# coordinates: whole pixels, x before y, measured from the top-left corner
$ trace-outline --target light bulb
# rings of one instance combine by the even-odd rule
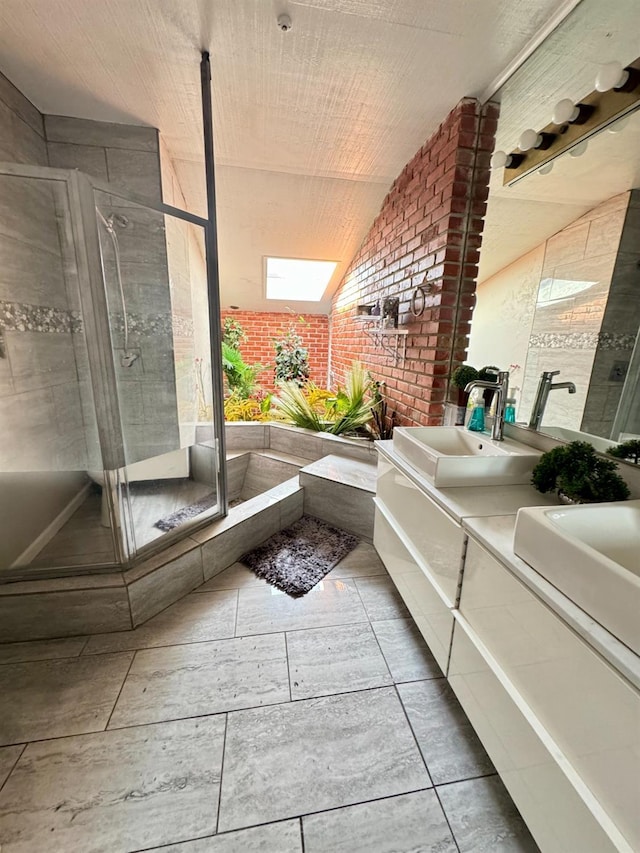
[[[623,131],[627,126],[629,122],[629,116],[624,116],[624,117],[615,122],[607,128],[608,132],[612,134],[617,134]]]
[[[595,81],[595,86],[596,90],[603,93],[612,89],[616,89],[625,85],[629,78],[629,72],[625,70],[620,62],[616,61],[612,61],[601,66]]]
[[[572,101],[568,99],[563,99],[557,103],[553,111],[552,120],[555,125],[561,125],[575,121],[580,116],[580,111],[578,107],[574,105]]]
[[[587,151],[588,145],[588,140],[584,140],[576,145],[570,149],[569,153],[572,157],[576,158],[581,156]]]
[[[492,155],[490,163],[492,169],[501,168],[505,166],[507,162],[508,156],[506,152],[501,150],[496,150]]]
[[[542,175],[546,175],[548,174],[552,171],[553,167],[553,162],[549,162],[543,166],[538,170],[538,174]]]
[[[538,147],[538,146],[542,140],[540,134],[536,131],[532,129],[526,129],[521,135],[519,141],[519,147],[521,151],[526,151]]]

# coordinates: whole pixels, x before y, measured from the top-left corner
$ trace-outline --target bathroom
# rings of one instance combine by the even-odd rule
[[[540,789],[556,783],[541,760],[538,780],[500,765],[499,749],[473,710],[472,675],[459,669],[450,682],[473,727],[446,691],[438,619],[406,609],[412,579],[386,575],[398,554],[363,526],[359,550],[309,597],[291,604],[238,569],[237,558],[315,505],[336,524],[373,523],[377,452],[371,447],[257,423],[225,429],[221,415],[222,383],[215,370],[220,334],[210,288],[201,140],[198,63],[185,12],[176,12],[163,33],[189,49],[146,86],[182,87],[180,109],[159,132],[134,109],[104,86],[90,98],[80,75],[62,98],[3,40],[0,48],[0,126],[0,464],[0,668],[17,667],[9,691],[25,721],[0,743],[0,847],[37,851],[55,826],[59,850],[217,849],[216,832],[229,837],[229,850],[263,849],[269,853],[344,850],[417,849],[429,832],[430,850],[586,852],[633,849],[623,794],[595,796],[576,765],[562,770],[607,831],[592,847],[552,847],[531,803]],[[251,102],[239,138],[232,122],[215,128],[223,143],[216,149],[222,308],[236,304],[259,317],[274,310],[260,291],[266,255],[340,259],[330,291],[312,310],[328,318],[325,346],[331,385],[341,382],[350,363],[360,357],[381,381],[400,427],[437,427],[456,416],[447,381],[453,366],[495,364],[508,371],[517,411],[506,437],[542,452],[579,435],[599,448],[640,434],[639,113],[591,139],[582,157],[558,156],[552,169],[503,186],[503,169],[488,170],[492,149],[514,150],[523,129],[545,127],[555,102],[590,92],[601,59],[637,64],[633,3],[604,11],[595,0],[583,0],[490,94],[501,110],[485,103],[493,75],[472,91],[469,77],[432,112],[427,134],[404,105],[404,142],[365,179],[362,152],[353,138],[350,159],[289,163],[301,113],[280,103],[282,128],[266,163],[249,147]],[[226,2],[217,48],[225,77],[213,86],[217,118],[230,115],[234,32],[251,8],[261,22],[234,59],[248,63],[267,39],[277,60],[299,67],[296,40],[320,10],[293,3],[291,32],[279,31],[267,13],[248,0],[235,10]],[[286,731],[286,703],[303,710],[317,702],[338,733],[323,753],[323,719],[293,723],[281,774],[254,764],[250,780],[233,756],[246,750],[263,705],[274,705],[273,730]],[[246,698],[203,708],[204,683],[218,679],[209,659],[241,672],[246,663],[234,646],[249,637],[265,682]],[[431,193],[430,155],[453,143],[457,171],[424,218],[399,226],[416,214],[416,174]],[[458,750],[455,771],[425,778],[415,741],[431,774],[446,736],[422,711],[448,702]],[[326,644],[332,687],[307,694],[296,667],[314,638]],[[112,819],[92,796],[102,762],[132,767]],[[379,302],[391,293],[400,297],[400,328],[368,331],[355,307]],[[357,769],[350,719],[374,733],[361,752],[370,756],[388,740],[377,787]],[[557,370],[577,391],[553,390],[536,431],[527,429],[541,372]],[[84,794],[47,751],[47,742],[68,748],[70,765],[92,743]],[[350,782],[329,784],[318,770],[318,802],[312,796],[314,758],[299,745],[307,739]],[[152,693],[164,673],[204,669],[197,691]],[[145,775],[138,732],[164,728],[149,750],[168,781],[155,788]],[[393,26],[414,34],[405,47],[425,77],[432,66],[417,47],[426,30],[407,26],[399,6]],[[52,793],[36,794],[38,772],[51,773],[65,791],[58,817]],[[350,43],[358,44],[358,15],[336,11]],[[610,690],[630,684],[632,666],[624,655]],[[363,515],[350,506],[358,478],[367,480]],[[619,463],[635,500],[640,494],[637,467]],[[603,751],[596,756],[626,778],[628,763]],[[386,714],[402,733],[411,722],[405,742],[375,723]],[[297,474],[327,455],[347,461],[333,467]],[[10,812],[29,793],[24,827],[16,827]],[[555,814],[547,823],[564,839],[574,827]],[[526,484],[522,508],[549,504]],[[133,794],[147,785],[154,807],[145,813]],[[384,247],[396,238],[406,253],[383,259]],[[142,3],[125,13],[139,35]],[[375,659],[368,682],[356,668],[360,648],[363,665]],[[104,54],[100,60],[122,87],[122,73]],[[618,660],[602,638],[593,656]],[[199,26],[210,26],[206,4],[196,2]],[[336,151],[327,131],[313,151]],[[309,311],[309,302],[293,301],[276,310]],[[248,465],[252,465],[252,489],[239,499]],[[133,701],[136,684],[158,703]],[[370,134],[383,141],[389,123],[381,120]],[[109,5],[95,12],[103,29],[109,25]],[[584,639],[587,630],[577,617],[570,630]],[[165,746],[179,772],[161,763]],[[76,20],[76,71],[82,64]],[[407,758],[407,779],[393,772]],[[393,480],[382,453],[381,476]],[[43,45],[52,68],[55,45]],[[455,582],[447,607],[456,612]],[[330,717],[342,700],[346,716]],[[511,53],[525,46],[524,28]],[[502,502],[495,516],[514,515]]]

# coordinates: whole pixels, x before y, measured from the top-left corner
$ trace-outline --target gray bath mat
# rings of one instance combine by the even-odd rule
[[[312,517],[304,517],[292,526],[277,533],[264,543],[241,558],[241,562],[253,570],[255,574],[292,597],[299,597],[307,593],[344,557],[359,544],[358,538]]]
[[[217,501],[216,493],[212,493],[192,504],[188,505],[161,519],[154,523],[155,527],[165,532],[169,531],[179,526],[188,520],[214,506]]]

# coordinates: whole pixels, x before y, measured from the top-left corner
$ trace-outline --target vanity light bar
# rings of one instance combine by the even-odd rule
[[[504,168],[503,185],[510,186],[547,164],[551,164],[558,157],[571,149],[584,144],[587,140],[618,120],[640,108],[640,57],[625,68],[616,63],[610,63],[602,69],[597,82],[601,89],[597,88],[574,105],[568,98],[556,104],[552,122],[540,130],[528,129],[521,135],[519,148],[511,152],[495,151],[491,163],[492,168]],[[613,84],[605,91],[601,90],[609,83]]]

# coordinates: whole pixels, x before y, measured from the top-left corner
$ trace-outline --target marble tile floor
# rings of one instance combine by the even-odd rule
[[[0,842],[2,853],[130,853],[155,850],[170,853],[534,853],[537,848],[455,698],[403,606],[372,546],[362,542],[317,588],[302,599],[290,600],[237,563],[133,632],[0,646]]]

